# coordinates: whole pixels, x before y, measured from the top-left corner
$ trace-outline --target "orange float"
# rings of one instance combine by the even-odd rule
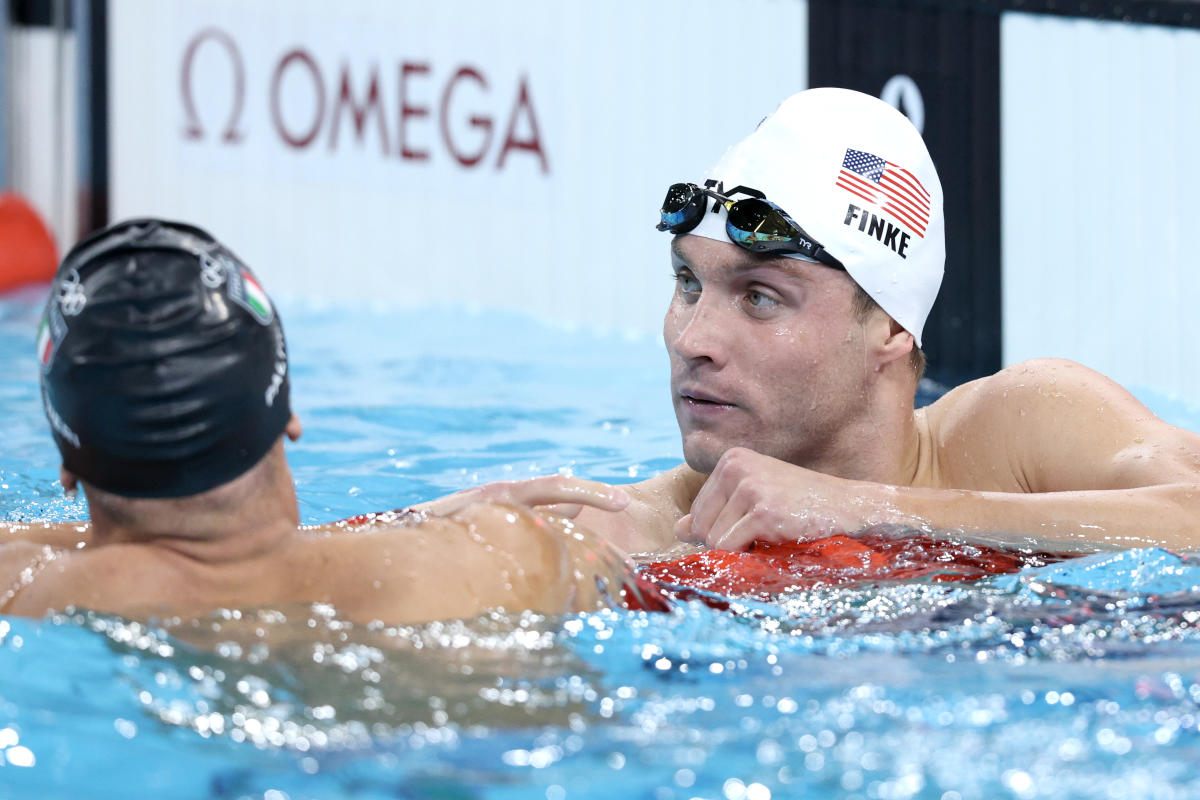
[[[49,281],[55,273],[57,265],[56,249],[52,235],[37,213],[26,201],[16,194],[0,192],[0,293],[26,284]]]

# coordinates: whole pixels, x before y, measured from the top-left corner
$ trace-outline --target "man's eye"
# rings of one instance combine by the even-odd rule
[[[749,290],[746,295],[747,301],[752,307],[759,308],[770,308],[778,305],[778,301],[774,298],[757,290]]]
[[[673,276],[679,290],[685,293],[694,293],[699,292],[701,288],[698,280],[691,273],[675,272]]]

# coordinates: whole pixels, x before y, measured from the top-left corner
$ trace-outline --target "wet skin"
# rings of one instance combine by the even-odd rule
[[[721,548],[742,548],[755,539],[801,539],[882,524],[960,532],[1023,545],[1044,542],[1125,547],[1150,544],[1181,548],[1200,548],[1200,436],[1163,422],[1115,382],[1079,364],[1052,358],[1022,362],[953,390],[927,409],[913,409],[916,378],[906,363],[914,340],[881,311],[858,321],[853,310],[854,288],[845,274],[817,264],[756,257],[728,243],[684,235],[671,245],[676,289],[665,318],[664,339],[671,358],[671,387],[687,465],[628,488],[635,501],[619,515],[584,512],[579,521],[623,540],[631,551],[667,548],[676,537]]]
[[[671,361],[671,391],[687,464],[699,472],[710,473],[725,450],[738,445],[786,461],[833,474],[853,473],[862,431],[870,425],[861,420],[870,374],[877,366],[865,349],[867,329],[853,314],[854,283],[844,271],[790,258],[758,256],[735,246],[695,236],[683,236],[672,242],[671,261],[676,287],[664,321],[664,339]]]
[[[203,615],[216,608],[321,602],[335,605],[342,620],[409,622],[472,616],[488,608],[564,613],[600,608],[619,595],[629,575],[621,554],[557,514],[534,514],[527,506],[536,500],[555,505],[550,511],[573,513],[587,503],[615,512],[629,501],[624,492],[606,485],[551,476],[532,482],[498,483],[445,498],[412,513],[375,515],[346,523],[300,527],[292,476],[280,441],[259,464],[242,476],[207,493],[182,499],[120,499],[118,516],[93,503],[92,523],[0,524],[0,613],[39,617],[51,609],[79,606],[126,615]],[[293,417],[288,436],[299,437],[299,422]],[[64,486],[75,486],[75,478],[64,472]],[[102,495],[84,484],[91,500]]]

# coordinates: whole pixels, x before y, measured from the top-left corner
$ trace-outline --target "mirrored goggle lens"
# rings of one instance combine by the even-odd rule
[[[746,199],[734,203],[727,211],[727,225],[731,238],[743,243],[791,241],[798,236],[799,231],[778,208],[764,200],[754,199]]]
[[[662,205],[662,213],[676,213],[683,210],[700,192],[696,186],[684,183],[678,183],[670,186]]]
[[[702,215],[705,203],[703,194],[696,185],[682,183],[673,185],[669,188],[660,211],[661,220],[658,226],[658,230],[667,230],[673,233],[686,232],[697,225]]]

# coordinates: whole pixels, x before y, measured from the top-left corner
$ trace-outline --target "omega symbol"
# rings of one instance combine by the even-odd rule
[[[200,47],[206,40],[211,40],[222,46],[228,55],[233,73],[233,95],[229,112],[221,138],[228,143],[236,143],[242,140],[243,134],[237,130],[242,117],[245,95],[245,68],[239,49],[230,35],[221,29],[209,27],[199,32],[190,40],[184,54],[181,72],[181,94],[187,121],[184,133],[187,139],[203,139],[205,135],[195,104],[192,75],[193,63]]]

